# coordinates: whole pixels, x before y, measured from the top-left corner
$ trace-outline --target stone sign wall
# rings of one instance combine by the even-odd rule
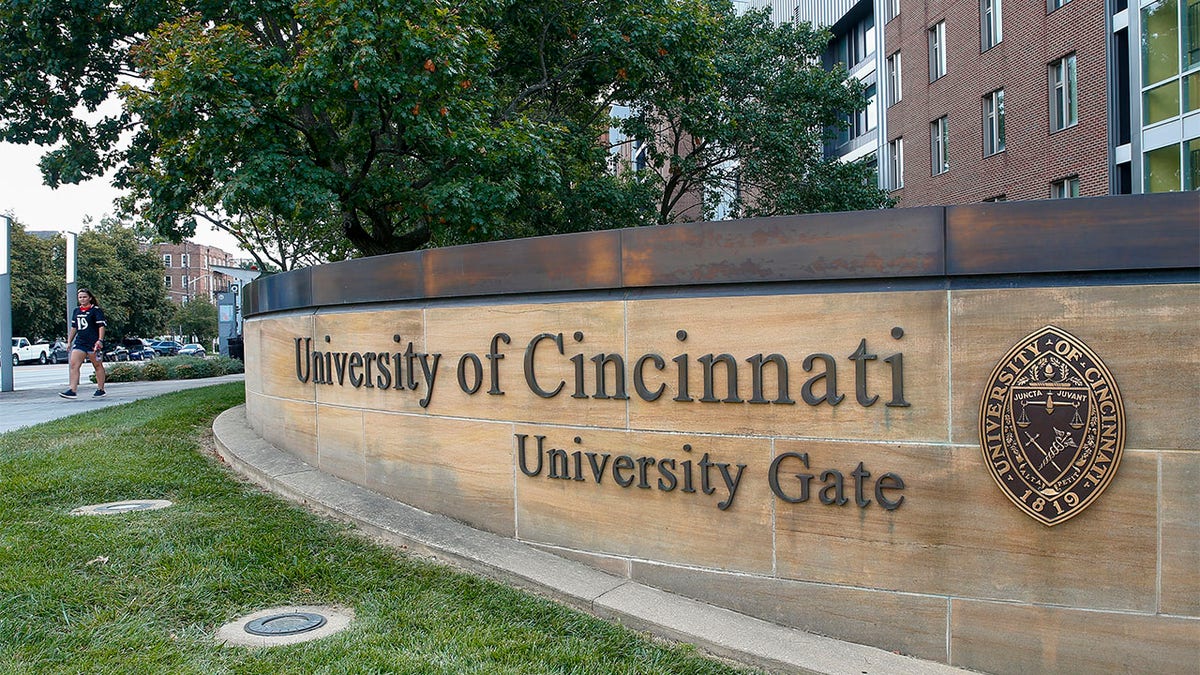
[[[1182,672],[1200,660],[1200,284],[1200,195],[1185,194],[885,211],[662,227],[516,241],[351,261],[258,280],[246,292],[247,413],[260,435],[320,469],[397,499],[648,584],[787,625],[953,664],[987,671],[1145,669]]]

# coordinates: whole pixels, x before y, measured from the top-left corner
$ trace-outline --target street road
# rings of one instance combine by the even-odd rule
[[[63,390],[68,387],[69,369],[68,364],[29,365],[22,365],[13,368],[13,376],[14,390],[37,389],[61,385]],[[93,366],[89,363],[85,362],[81,369],[80,382],[85,384],[90,382],[90,377],[94,372]]]

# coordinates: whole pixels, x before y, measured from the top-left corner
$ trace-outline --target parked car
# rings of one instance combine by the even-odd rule
[[[60,340],[56,340],[50,347],[49,354],[49,362],[53,364],[64,363],[68,362],[70,351],[64,341]]]
[[[129,361],[130,359],[128,349],[121,345],[118,345],[104,354],[103,361],[110,362]]]
[[[13,365],[16,366],[23,362],[29,362],[36,361],[42,364],[48,363],[49,357],[49,345],[45,343],[32,344],[28,338],[13,336],[12,341],[11,360]]]
[[[137,360],[141,361],[154,359],[157,355],[149,340],[138,338],[126,338],[123,342],[123,346],[128,350],[129,360]]]
[[[171,356],[176,355],[183,346],[181,343],[171,340],[161,340],[150,343],[153,349],[159,356]]]
[[[202,358],[206,357],[206,351],[203,346],[195,343],[189,343],[180,348],[177,355],[186,355],[197,356]]]

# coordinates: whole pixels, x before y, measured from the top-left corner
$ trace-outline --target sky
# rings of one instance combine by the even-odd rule
[[[114,212],[113,200],[121,194],[103,179],[96,179],[77,185],[64,185],[54,190],[44,185],[37,164],[44,150],[38,146],[24,146],[0,143],[0,213],[12,216],[33,231],[50,230],[68,232],[82,231],[86,215],[96,223],[104,216]],[[238,257],[249,257],[240,249],[234,237],[200,223],[191,241],[220,248]]]

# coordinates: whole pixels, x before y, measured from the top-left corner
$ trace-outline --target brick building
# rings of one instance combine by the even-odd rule
[[[235,262],[230,254],[218,248],[199,244],[185,240],[179,244],[157,244],[153,247],[162,258],[164,267],[164,283],[170,298],[177,303],[182,303],[194,298],[203,296],[213,301],[215,292],[227,290],[231,281],[230,277],[214,269],[214,266],[234,266]]]
[[[876,162],[881,184],[904,206],[1200,189],[1200,0],[1153,0],[1129,7],[1126,0],[1047,0],[1043,3],[981,0],[752,0],[751,7],[769,7],[776,21],[807,21],[830,28],[834,36],[826,56],[827,67],[839,62],[868,86],[869,108],[848,117],[852,127],[826,149],[831,155]]]

